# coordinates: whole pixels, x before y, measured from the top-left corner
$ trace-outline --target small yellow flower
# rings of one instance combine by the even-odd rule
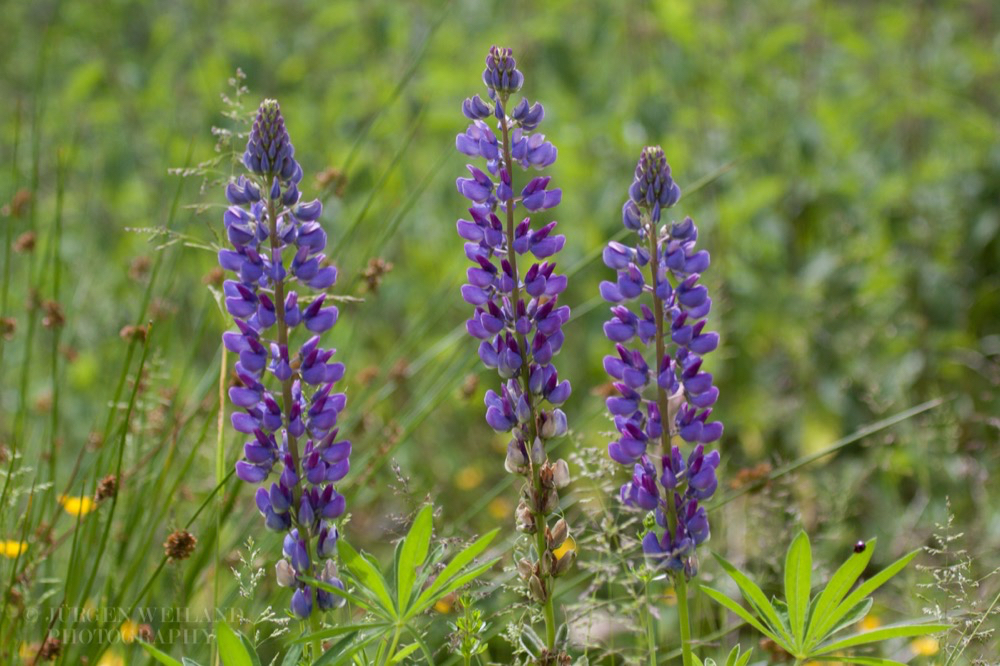
[[[915,639],[911,642],[910,647],[914,654],[921,656],[931,656],[936,655],[939,651],[939,644],[938,640],[932,637],[926,636]]]
[[[140,629],[140,625],[136,622],[128,618],[121,626],[120,629],[121,638],[123,643],[133,643],[138,636]]]
[[[21,541],[5,540],[0,542],[0,555],[12,559],[16,558],[27,550],[27,543]]]
[[[106,652],[97,664],[97,666],[125,666],[125,662],[122,656],[111,652]]]
[[[61,495],[59,501],[66,512],[73,516],[82,516],[88,514],[96,508],[96,504],[93,499],[87,496],[79,496],[81,497]]]
[[[553,553],[557,559],[561,559],[568,552],[576,550],[576,542],[570,535]]]
[[[862,631],[872,631],[882,626],[882,623],[879,617],[875,615],[870,615],[862,619],[859,626]]]
[[[513,513],[513,508],[511,502],[504,497],[497,497],[488,504],[487,509],[488,513],[493,519],[498,520],[509,519]]]
[[[461,490],[469,491],[476,488],[483,482],[484,476],[482,471],[477,466],[469,465],[459,470],[454,479],[456,486]]]
[[[434,610],[442,614],[446,614],[452,611],[453,605],[453,595],[449,595],[437,601],[434,605]]]
[[[22,642],[19,646],[18,653],[22,659],[29,659],[34,657],[38,649],[38,644],[30,644],[26,642]]]
[[[667,588],[664,592],[663,597],[664,602],[669,606],[675,606],[677,603],[677,597],[675,589],[672,586]]]

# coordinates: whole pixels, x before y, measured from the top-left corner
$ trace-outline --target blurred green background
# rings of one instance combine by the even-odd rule
[[[759,534],[741,525],[754,507],[725,512],[712,544],[721,552],[781,553],[794,524],[815,528],[834,556],[856,538],[883,535],[884,558],[927,543],[948,512],[974,540],[968,547],[980,577],[998,564],[997,492],[986,482],[998,467],[1000,355],[1000,7],[987,0],[920,2],[517,0],[443,3],[396,0],[305,2],[7,2],[0,5],[5,46],[0,79],[0,199],[5,202],[3,316],[14,319],[0,359],[0,441],[22,453],[20,486],[55,481],[33,520],[69,529],[74,521],[49,506],[72,479],[72,494],[87,494],[114,466],[115,450],[90,435],[118,422],[124,408],[108,409],[127,358],[134,373],[140,348],[119,337],[123,326],[152,320],[148,362],[124,444],[124,480],[106,562],[96,564],[97,592],[132,600],[160,561],[162,539],[188,519],[214,486],[219,336],[226,325],[209,291],[215,256],[203,249],[221,229],[222,190],[211,181],[231,174],[228,147],[216,154],[212,126],[240,131],[220,98],[238,67],[246,74],[248,112],[265,96],[279,99],[303,169],[306,195],[323,193],[325,223],[342,277],[336,293],[364,299],[346,304],[331,338],[348,370],[348,434],[355,441],[347,535],[357,545],[385,554],[403,516],[425,495],[440,505],[443,534],[467,534],[511,523],[516,494],[502,470],[505,442],[483,422],[482,395],[496,379],[479,371],[458,290],[467,264],[454,224],[465,208],[452,182],[465,171],[453,137],[465,128],[461,99],[484,91],[480,78],[486,51],[494,43],[511,46],[526,77],[523,94],[546,105],[542,130],[560,151],[550,172],[564,199],[552,216],[568,239],[560,267],[573,273],[565,300],[575,311],[558,367],[576,389],[566,409],[574,432],[559,455],[607,445],[602,358],[612,348],[600,332],[607,308],[595,295],[608,273],[597,253],[620,228],[620,209],[643,145],[662,144],[685,195],[674,214],[693,216],[714,262],[705,277],[716,302],[710,320],[724,342],[708,362],[720,385],[725,485],[744,467],[790,462],[903,410],[937,400],[920,414],[785,478]],[[236,588],[227,567],[213,568],[214,519],[208,511],[191,529],[201,537],[200,559],[158,577],[148,597],[160,603],[205,603],[213,579],[232,600]],[[247,534],[257,535],[268,572],[279,542],[262,531],[249,491],[231,483],[219,556],[232,565]],[[57,298],[66,321],[58,332],[42,322],[49,312],[25,306]],[[59,584],[35,577],[22,590],[27,598],[58,597]],[[68,539],[44,565],[59,579],[71,554]],[[364,272],[375,258],[393,264],[376,289]],[[218,158],[205,179],[167,173]],[[249,608],[284,607],[288,599],[260,592]],[[44,628],[25,622],[12,641],[36,642]],[[241,442],[227,430],[225,470],[238,458]],[[0,524],[11,539],[23,525],[12,517]],[[17,242],[26,231],[37,234],[33,252]],[[28,505],[23,492],[11,500],[19,516]],[[28,559],[45,551],[29,539]],[[139,232],[171,225],[172,235]],[[896,610],[920,611],[912,598]]]

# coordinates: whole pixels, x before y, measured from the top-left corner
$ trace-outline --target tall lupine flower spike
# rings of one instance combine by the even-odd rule
[[[293,588],[291,611],[300,618],[309,618],[314,608],[325,611],[338,605],[339,598],[304,584],[303,577],[317,578],[342,587],[332,559],[338,534],[334,521],[345,512],[345,501],[333,485],[348,473],[351,442],[338,438],[337,420],[346,403],[346,395],[334,392],[334,386],[344,375],[344,364],[331,361],[336,350],[320,347],[321,336],[337,322],[338,308],[325,305],[325,291],[335,283],[338,271],[325,258],[326,234],[318,222],[323,207],[319,201],[302,202],[298,186],[303,176],[276,100],[265,100],[260,106],[242,161],[249,173],[227,184],[226,195],[230,205],[224,215],[225,229],[232,248],[219,251],[219,264],[234,275],[224,283],[225,304],[237,328],[222,335],[226,348],[239,356],[234,368],[240,383],[228,392],[237,411],[231,416],[234,429],[249,436],[235,471],[243,481],[257,485],[256,504],[268,529],[286,533],[282,558],[275,567],[278,585]],[[290,336],[300,325],[307,339],[297,347],[290,342]],[[305,287],[320,292],[311,298],[298,291]]]
[[[555,273],[556,263],[550,259],[562,249],[566,237],[554,234],[555,222],[533,229],[530,216],[516,221],[517,208],[529,213],[552,208],[559,204],[562,190],[551,188],[549,176],[518,180],[515,174],[552,165],[557,156],[556,148],[535,131],[545,115],[542,105],[524,100],[509,106],[510,96],[521,88],[524,79],[509,49],[491,47],[482,77],[488,89],[488,102],[477,96],[465,100],[461,110],[473,123],[455,139],[458,151],[485,161],[485,171],[469,164],[470,177],[457,179],[457,190],[472,202],[468,218],[457,222],[458,234],[466,240],[465,253],[472,264],[461,292],[464,300],[475,308],[466,330],[480,341],[479,354],[484,364],[498,373],[502,383],[486,393],[486,421],[496,432],[511,433],[505,465],[507,470],[527,478],[515,517],[519,530],[535,536],[536,560],[522,560],[517,567],[532,597],[545,608],[548,659],[555,659],[554,579],[568,571],[576,555],[571,552],[559,558],[554,554],[570,534],[564,519],[549,526],[549,516],[559,508],[558,491],[569,483],[569,470],[564,460],[547,461],[546,442],[567,433],[566,415],[559,408],[572,392],[568,381],[559,378],[552,360],[563,344],[562,326],[569,320],[569,307],[558,305],[558,296],[567,286],[566,277]]]
[[[701,369],[703,356],[718,347],[719,334],[704,330],[711,303],[706,286],[699,284],[700,274],[710,266],[709,253],[695,248],[698,231],[691,218],[660,226],[662,211],[676,204],[681,195],[661,147],[647,147],[642,151],[622,214],[623,225],[637,235],[635,246],[611,241],[602,254],[606,265],[617,272],[616,280],[601,282],[600,293],[611,304],[611,319],[603,326],[616,351],[603,360],[618,395],[606,399],[619,436],[608,448],[611,459],[633,468],[633,479],[620,489],[623,503],[653,512],[655,520],[641,542],[648,561],[654,568],[666,570],[674,577],[681,609],[682,637],[687,633],[685,581],[697,574],[696,548],[710,538],[706,510],[699,504],[712,497],[717,485],[716,472],[720,459],[718,451],[706,453],[704,447],[722,438],[723,426],[710,418],[718,393],[711,374]],[[671,445],[675,436],[691,448],[685,459],[680,445]],[[688,642],[684,639],[685,665],[690,663]]]

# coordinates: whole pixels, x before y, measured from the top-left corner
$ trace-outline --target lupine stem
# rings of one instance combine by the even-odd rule
[[[277,332],[279,345],[284,349],[288,349],[288,329],[285,316],[284,291],[284,280],[275,280],[274,287]],[[270,239],[272,254],[280,251],[277,229],[277,209],[275,200],[268,198],[268,215],[270,227]],[[290,410],[292,406],[292,389],[293,377],[290,377],[282,382],[282,410],[285,418],[289,418]],[[299,456],[296,438],[288,432],[288,446],[295,470],[299,470]],[[293,507],[297,508],[300,492],[298,485],[293,488]]]
[[[501,99],[501,105],[504,109],[501,120],[502,142],[504,165],[509,171],[511,180],[510,186],[512,194],[505,202],[506,214],[507,257],[513,274],[512,307],[514,308],[513,317],[517,318],[517,306],[520,301],[520,278],[517,267],[516,253],[513,248],[515,237],[513,185],[513,171],[509,131],[506,112],[508,98],[505,94]],[[524,335],[515,331],[520,349],[524,355],[521,365],[520,380],[523,392],[530,410],[530,427],[527,445],[530,452],[538,435],[538,423],[537,410],[534,397],[530,389],[530,364],[527,357],[530,352],[530,348]],[[554,579],[550,576],[545,579],[545,593],[544,613],[546,628],[546,646],[550,651],[554,648],[556,631],[553,597],[554,593]],[[547,549],[545,534],[546,516],[540,508],[534,506],[535,542],[538,561],[541,561]],[[536,497],[542,497],[540,466],[531,461],[532,482]]]
[[[656,357],[654,371],[658,372],[666,352],[664,337],[664,321],[663,304],[656,292],[659,266],[656,225],[643,213],[643,222],[646,229],[650,250],[650,270],[652,279],[655,323],[656,327]],[[692,666],[693,661],[690,643],[690,625],[685,573],[683,570],[674,574],[674,583],[677,599],[682,649],[683,666]],[[670,426],[669,401],[665,389],[657,385],[657,402],[660,413],[662,455],[670,455]],[[672,497],[668,497],[666,503],[666,516],[671,533],[676,534],[678,524],[677,507]]]

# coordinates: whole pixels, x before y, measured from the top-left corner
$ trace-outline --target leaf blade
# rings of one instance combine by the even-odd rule
[[[409,602],[415,581],[417,568],[423,565],[428,555],[432,530],[433,508],[431,504],[427,504],[420,510],[404,540],[398,563],[396,576],[398,598],[400,613],[404,612]]]
[[[789,616],[789,624],[796,646],[801,648],[804,644],[806,620],[810,597],[812,560],[811,547],[808,536],[804,530],[800,530],[790,545],[786,555],[785,568],[785,593]]]
[[[372,563],[349,545],[343,538],[337,542],[338,553],[342,562],[364,588],[372,592],[383,608],[393,619],[398,618],[398,610],[389,592],[387,584],[383,576]]]

